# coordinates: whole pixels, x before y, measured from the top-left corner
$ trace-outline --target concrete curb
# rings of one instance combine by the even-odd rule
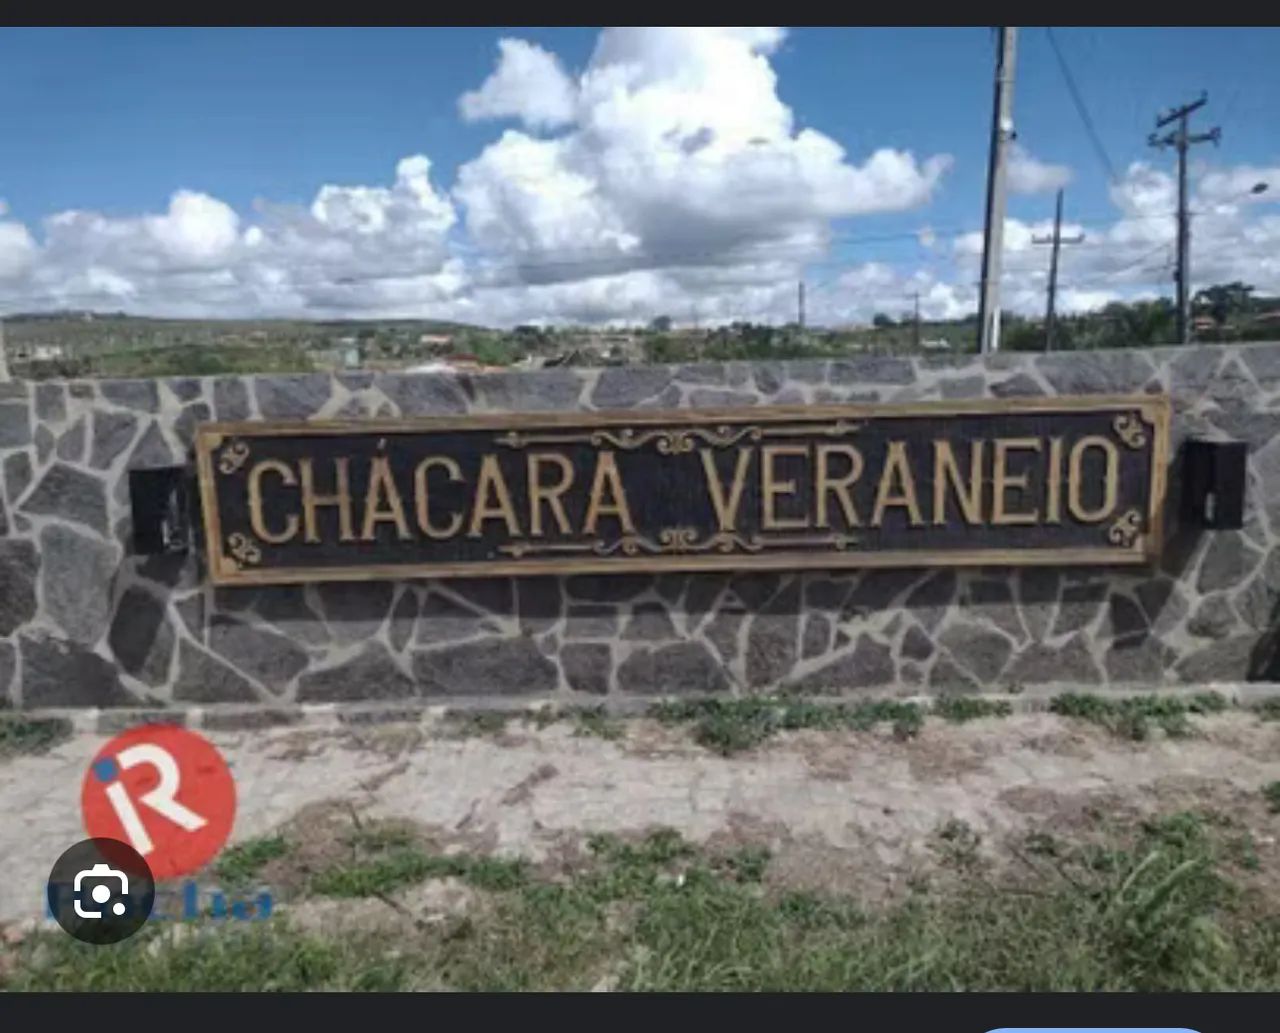
[[[546,708],[557,714],[596,710],[615,717],[643,716],[655,703],[716,699],[728,702],[732,698],[710,694],[613,699],[596,704],[567,704],[559,699],[512,700],[486,696],[453,697],[446,703],[372,703],[310,704],[273,708],[255,705],[239,706],[234,704],[153,709],[119,708],[43,708],[0,712],[30,720],[66,719],[77,734],[112,734],[140,724],[170,723],[211,731],[257,730],[286,727],[334,729],[353,726],[398,723],[437,724],[449,716],[490,713],[531,716]],[[1014,713],[1045,712],[1054,698],[1073,692],[1112,700],[1153,695],[1172,698],[1188,698],[1214,691],[1236,707],[1253,708],[1269,700],[1280,700],[1280,683],[1249,683],[1229,682],[1164,688],[1157,690],[1139,687],[1105,689],[1069,684],[1039,686],[1017,694],[983,694],[950,697],[1007,702]],[[888,692],[852,695],[795,696],[818,706],[881,701],[915,703],[927,711],[943,697],[932,695],[896,695]]]

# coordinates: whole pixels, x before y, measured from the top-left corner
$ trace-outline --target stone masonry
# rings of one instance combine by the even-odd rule
[[[1280,344],[1083,353],[912,358],[869,356],[840,360],[468,375],[363,373],[92,382],[0,383],[0,700],[13,707],[172,707],[365,701],[395,703],[486,695],[594,703],[611,696],[796,691],[909,695],[1007,690],[1048,685],[1138,687],[1242,681],[1259,672],[1260,639],[1277,621],[1280,580]],[[197,557],[130,556],[128,469],[183,462],[197,424],[210,419],[355,417],[498,412],[917,400],[1167,391],[1175,400],[1168,540],[1160,568],[1053,568],[552,577],[212,589]],[[1249,498],[1242,532],[1201,533],[1177,527],[1178,446],[1188,434],[1221,433],[1249,442]]]

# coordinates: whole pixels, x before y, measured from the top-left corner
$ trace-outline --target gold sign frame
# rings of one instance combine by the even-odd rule
[[[503,413],[350,420],[213,422],[197,426],[194,443],[209,578],[215,586],[291,584],[325,581],[663,572],[767,571],[907,567],[1134,565],[1153,563],[1163,547],[1163,518],[1169,450],[1171,402],[1167,395],[1145,394],[689,409]],[[894,417],[1000,416],[1051,413],[1114,413],[1114,434],[1131,449],[1151,446],[1151,471],[1146,514],[1131,508],[1110,528],[1110,540],[1119,547],[848,550],[773,553],[733,551],[741,537],[717,535],[718,541],[697,543],[683,536],[684,528],[664,528],[661,541],[634,536],[608,554],[583,554],[584,546],[558,553],[543,545],[541,556],[513,545],[503,550],[509,558],[458,562],[259,568],[258,546],[244,533],[224,537],[216,490],[216,475],[237,471],[247,458],[246,442],[256,438],[398,434],[417,432],[507,431],[498,441],[516,449],[531,442],[576,440],[563,431],[572,427],[626,450],[648,444],[666,455],[691,450],[693,437],[723,445],[738,440],[736,428],[777,435],[801,433],[785,425],[828,422],[848,433],[856,423]],[[1151,442],[1130,417],[1135,413],[1152,428]],[[832,432],[810,425],[811,434]]]

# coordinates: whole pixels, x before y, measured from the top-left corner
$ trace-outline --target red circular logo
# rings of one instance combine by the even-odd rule
[[[84,777],[81,794],[82,812],[88,837],[116,839],[131,845],[145,860],[157,881],[196,872],[214,858],[228,839],[235,817],[236,799],[234,780],[218,750],[202,736],[175,725],[144,725],[115,736],[97,753]]]

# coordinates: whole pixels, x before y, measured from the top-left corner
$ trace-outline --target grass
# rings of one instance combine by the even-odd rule
[[[1188,697],[1147,695],[1113,699],[1090,694],[1064,694],[1051,700],[1050,709],[1054,714],[1086,720],[1098,724],[1123,737],[1139,741],[1150,738],[1152,727],[1158,727],[1171,737],[1186,737],[1194,732],[1189,716],[1218,713],[1228,708],[1227,702],[1219,693],[1209,692]]]
[[[1272,813],[1280,813],[1280,781],[1274,781],[1262,786],[1262,792],[1264,797],[1267,801]]]
[[[286,855],[290,848],[284,837],[278,835],[253,839],[224,850],[215,865],[215,874],[222,880],[232,885],[243,885],[254,880],[269,862]]]
[[[459,921],[338,938],[298,930],[283,911],[266,923],[205,923],[177,939],[172,929],[152,927],[116,948],[93,948],[58,933],[30,936],[1,981],[7,989],[118,990],[406,989],[521,990],[612,988],[623,990],[1164,991],[1275,990],[1280,984],[1280,918],[1235,881],[1235,870],[1213,822],[1185,812],[1164,817],[1097,843],[1076,845],[1044,832],[1027,841],[1031,879],[993,872],[977,853],[977,833],[958,820],[940,828],[937,840],[952,851],[957,881],[951,888],[918,890],[886,906],[872,907],[852,897],[769,885],[769,854],[755,847],[719,853],[698,848],[666,829],[634,841],[599,835],[588,840],[587,860],[569,875],[543,876],[524,863],[428,855],[396,835],[362,842],[360,850],[395,859],[377,879],[347,877],[342,892],[367,896],[448,871],[478,888],[484,899]]]
[[[0,759],[21,755],[40,754],[70,737],[73,730],[72,722],[65,718],[28,718],[13,714],[0,714]]]
[[[723,755],[730,755],[756,746],[783,730],[844,728],[866,730],[888,721],[899,738],[909,738],[917,734],[923,723],[924,711],[916,704],[889,700],[867,701],[854,704],[828,704],[764,697],[751,697],[740,699],[711,699],[657,703],[649,709],[649,716],[668,724],[693,723],[695,741]]]

